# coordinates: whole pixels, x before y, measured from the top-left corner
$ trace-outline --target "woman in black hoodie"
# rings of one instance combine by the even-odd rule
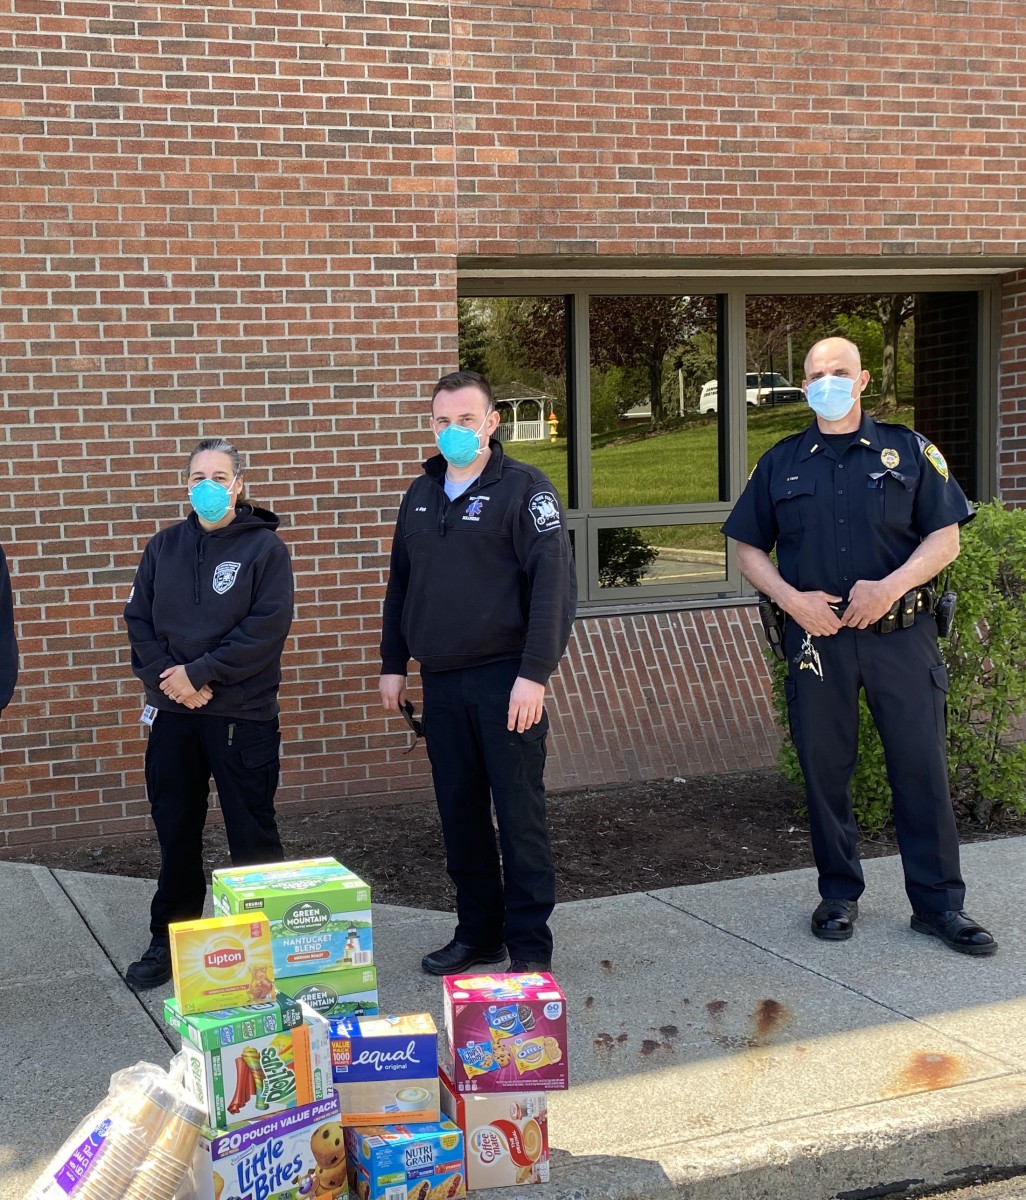
[[[278,694],[281,655],[293,616],[293,579],[288,551],[275,532],[280,521],[273,513],[242,502],[242,470],[238,450],[224,439],[206,439],[196,446],[189,458],[187,476],[192,514],[154,536],[145,548],[125,610],[134,671],[147,692],[142,722],[150,726],[145,765],[147,792],[161,850],[161,868],[151,910],[151,943],[140,960],[130,965],[125,979],[138,990],[160,986],[171,979],[168,924],[201,917],[206,889],[201,849],[211,775],[216,783],[233,865],[250,865],[284,858],[273,809],[279,774]]]

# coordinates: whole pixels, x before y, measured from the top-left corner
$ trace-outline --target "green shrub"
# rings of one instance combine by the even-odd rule
[[[1016,722],[1026,713],[1026,509],[1005,509],[995,501],[977,507],[977,517],[961,530],[961,553],[950,569],[947,586],[959,596],[952,634],[939,642],[949,672],[948,721],[948,767],[953,798],[960,813],[987,824],[1001,811],[1026,812],[1026,743],[1014,738]],[[890,820],[892,797],[886,775],[883,748],[864,699],[861,695],[857,766],[851,784],[855,815],[865,831],[877,831]],[[786,777],[801,786],[802,778],[796,752],[789,735],[783,683],[787,673],[786,665],[770,658],[773,669],[773,701],[785,735],[779,755],[779,767]]]

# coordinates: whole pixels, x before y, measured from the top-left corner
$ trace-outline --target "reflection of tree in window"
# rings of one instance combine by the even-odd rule
[[[651,429],[662,429],[668,424],[669,412],[664,393],[663,380],[667,356],[685,346],[692,337],[716,318],[715,298],[710,296],[596,296],[590,302],[591,358],[593,367],[644,371],[651,408]]]
[[[638,586],[645,574],[647,568],[658,556],[657,549],[648,544],[636,528],[599,528],[598,536],[599,567],[598,571],[599,585],[606,588]]]

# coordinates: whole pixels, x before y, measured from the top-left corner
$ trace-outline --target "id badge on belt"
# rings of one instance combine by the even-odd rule
[[[159,710],[154,706],[146,704],[143,709],[140,718],[140,723],[148,727],[152,727]]]

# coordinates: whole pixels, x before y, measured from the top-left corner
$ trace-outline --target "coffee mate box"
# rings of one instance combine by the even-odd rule
[[[174,993],[182,1013],[189,1014],[213,1011],[265,1001],[274,996],[274,973],[269,921],[261,914],[224,916],[170,924],[169,931]]]
[[[333,1088],[328,1021],[309,1007],[280,995],[275,1002],[214,1013],[182,1015],[174,998],[165,1001],[164,1020],[182,1036],[182,1056],[186,1065],[184,1086],[204,1110],[209,1128],[215,1131],[229,1131],[274,1113],[328,1098]]]
[[[524,974],[481,974],[444,977],[444,1010],[448,1047],[452,1062],[452,1079],[458,1093],[564,1090],[568,1087],[566,999],[551,973]]]
[[[302,1001],[326,1017],[333,1018],[378,1014],[377,973],[375,967],[365,968],[321,970],[307,975],[297,975],[277,979],[278,989],[296,1001]]]
[[[370,886],[331,857],[213,871],[214,912],[221,914],[259,913],[269,918],[274,966],[278,978],[309,974],[318,970],[369,967],[373,962],[371,903]]]
[[[343,1127],[338,1120],[337,1098],[332,1094],[330,1098],[257,1120],[240,1129],[199,1139],[188,1173],[175,1193],[175,1200],[305,1200],[308,1196],[321,1200],[349,1200]]]
[[[347,1017],[330,1021],[330,1044],[333,1079],[340,1103],[341,1119],[344,1125],[380,1124],[395,1120],[403,1123],[437,1121],[440,1115],[439,1096],[437,1031],[429,1013],[395,1016]]]
[[[444,1118],[436,1122],[355,1127],[346,1126],[345,1135],[349,1184],[354,1200],[453,1200],[466,1194],[465,1168],[462,1133],[452,1121]]]
[[[544,1092],[460,1094],[450,1078],[443,1070],[440,1076],[442,1110],[460,1128],[464,1138],[468,1191],[499,1187],[549,1182],[550,1164],[547,1115],[547,1098]]]

